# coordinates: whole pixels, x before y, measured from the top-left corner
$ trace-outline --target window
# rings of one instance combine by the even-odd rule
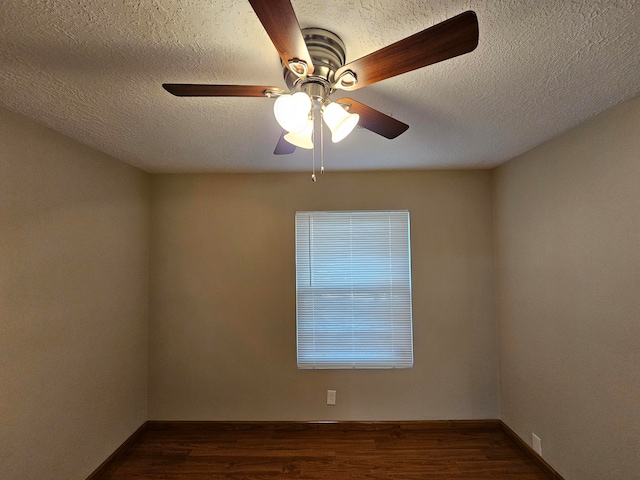
[[[409,211],[385,212],[360,211],[356,212],[296,212],[296,288],[297,310],[297,366],[304,369],[321,368],[407,368],[413,366],[410,256],[409,233]]]

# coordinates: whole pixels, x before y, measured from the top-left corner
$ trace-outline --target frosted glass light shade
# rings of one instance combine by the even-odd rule
[[[307,126],[300,132],[290,132],[284,135],[284,139],[288,142],[298,147],[306,149],[313,149],[313,121],[309,119],[307,122]]]
[[[332,133],[332,142],[336,143],[348,136],[358,123],[359,119],[359,114],[349,114],[343,107],[336,103],[331,103],[323,109],[323,118]]]
[[[280,95],[276,100],[274,104],[274,113],[277,120],[282,128],[289,132],[301,132],[306,127],[311,106],[311,99],[305,92],[297,92],[292,95],[286,94]]]

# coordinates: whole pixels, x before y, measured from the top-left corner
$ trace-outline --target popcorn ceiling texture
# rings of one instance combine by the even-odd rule
[[[307,171],[311,165],[311,152],[299,150],[290,156],[276,156],[272,153],[281,131],[273,116],[271,98],[176,98],[161,89],[161,83],[218,83],[284,86],[279,58],[247,0],[108,0],[3,0],[0,12],[0,106],[19,113],[148,172],[267,171]],[[325,142],[326,169],[488,168],[507,161],[616,104],[640,94],[640,6],[637,0],[554,1],[548,0],[498,1],[349,0],[292,0],[301,27],[315,26],[332,30],[344,39],[348,62],[472,8],[479,15],[480,46],[469,54],[390,79],[348,94],[335,92],[333,100],[348,95],[411,125],[409,131],[392,141],[360,129],[338,145]]]

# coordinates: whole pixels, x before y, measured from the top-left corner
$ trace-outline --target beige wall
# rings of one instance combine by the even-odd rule
[[[0,478],[27,480],[84,479],[146,419],[147,334],[148,176],[21,117],[0,109]]]
[[[504,165],[495,172],[495,219],[499,326],[501,418],[529,443],[532,431],[541,437],[543,456],[568,480],[639,479],[640,471],[640,98],[635,99]]]
[[[314,184],[306,174],[224,175],[158,175],[152,177],[152,208],[150,294],[150,361],[149,408],[151,419],[280,420],[359,420],[497,418],[497,352],[495,324],[491,195],[491,174],[486,171],[457,172],[327,173]],[[296,368],[294,218],[295,210],[345,210],[349,209],[409,209],[411,218],[415,368],[405,370],[309,371]],[[325,406],[326,389],[337,389],[337,406]]]

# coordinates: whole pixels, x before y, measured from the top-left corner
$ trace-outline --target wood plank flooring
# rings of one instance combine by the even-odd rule
[[[242,479],[362,479],[516,480],[546,480],[550,478],[531,461],[502,430],[497,423],[432,423],[420,424],[397,422],[366,424],[359,423],[309,424],[186,422],[150,422],[129,447],[92,480],[139,479],[181,480]]]

